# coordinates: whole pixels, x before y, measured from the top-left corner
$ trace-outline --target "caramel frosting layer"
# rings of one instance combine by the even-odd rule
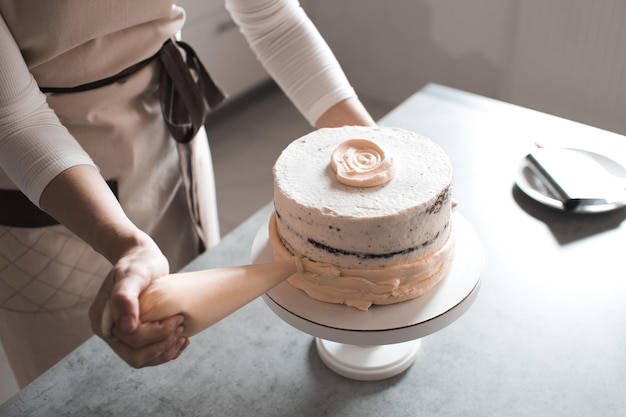
[[[427,257],[410,262],[375,268],[342,268],[332,264],[316,262],[305,257],[300,259],[301,267],[298,272],[288,278],[288,282],[295,287],[304,291],[312,298],[325,302],[343,304],[365,311],[373,304],[382,305],[397,303],[418,297],[436,286],[445,276],[453,257],[454,245],[454,233],[450,233],[442,246]],[[290,260],[294,256],[284,245],[278,234],[275,214],[272,214],[269,225],[269,238],[275,261]]]

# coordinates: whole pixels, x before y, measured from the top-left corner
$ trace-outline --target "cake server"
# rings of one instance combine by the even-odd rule
[[[572,210],[584,205],[612,204],[617,206],[626,205],[626,178],[617,176],[607,169],[608,162],[601,163],[598,157],[608,159],[612,164],[620,165],[604,156],[587,151],[564,148],[538,148],[527,155],[526,159],[531,170],[542,182],[555,198],[561,201],[567,210]],[[622,167],[622,173],[626,170]]]

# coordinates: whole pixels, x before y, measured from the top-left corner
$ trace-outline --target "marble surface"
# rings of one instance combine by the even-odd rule
[[[193,416],[380,416],[444,416],[621,415],[626,407],[626,325],[626,278],[622,256],[626,233],[626,209],[603,214],[575,215],[540,206],[513,187],[518,162],[533,146],[536,139],[558,143],[577,141],[607,147],[625,155],[626,138],[561,119],[432,84],[416,94],[381,120],[381,124],[411,129],[434,139],[449,154],[455,169],[454,196],[459,202],[458,209],[477,231],[488,259],[478,300],[460,319],[438,332],[423,338],[417,362],[402,375],[376,382],[353,381],[334,374],[319,360],[312,337],[291,327],[275,316],[260,298],[195,337],[184,355],[174,362],[155,368],[133,370],[116,357],[101,340],[93,338],[0,407],[0,416],[112,416],[116,415]],[[271,211],[269,204],[229,234],[218,247],[187,266],[188,270],[248,263],[252,239]]]

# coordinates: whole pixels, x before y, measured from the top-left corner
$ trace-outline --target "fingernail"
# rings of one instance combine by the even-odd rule
[[[184,326],[181,325],[177,327],[175,331],[175,334],[177,337],[182,334],[184,330]]]
[[[176,351],[177,352],[175,356],[181,355],[180,354],[186,342],[187,337],[181,337],[177,339],[174,345],[174,347]]]
[[[176,342],[176,346],[177,352],[173,358],[171,359],[173,360],[177,359],[185,350],[189,345],[190,344],[190,340],[186,337],[182,337]]]

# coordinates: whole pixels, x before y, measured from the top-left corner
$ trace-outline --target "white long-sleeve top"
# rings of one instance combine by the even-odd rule
[[[180,30],[184,21],[184,12],[169,0],[66,0],[62,2],[50,2],[46,0],[0,0],[0,163],[4,176],[0,175],[0,188],[8,186],[6,177],[37,205],[44,189],[55,176],[73,166],[94,162],[65,128],[48,105],[38,86],[69,87],[108,77],[137,62],[154,54],[161,44]],[[308,121],[312,124],[333,104],[356,95],[327,45],[296,0],[226,0],[226,6],[261,62]]]

